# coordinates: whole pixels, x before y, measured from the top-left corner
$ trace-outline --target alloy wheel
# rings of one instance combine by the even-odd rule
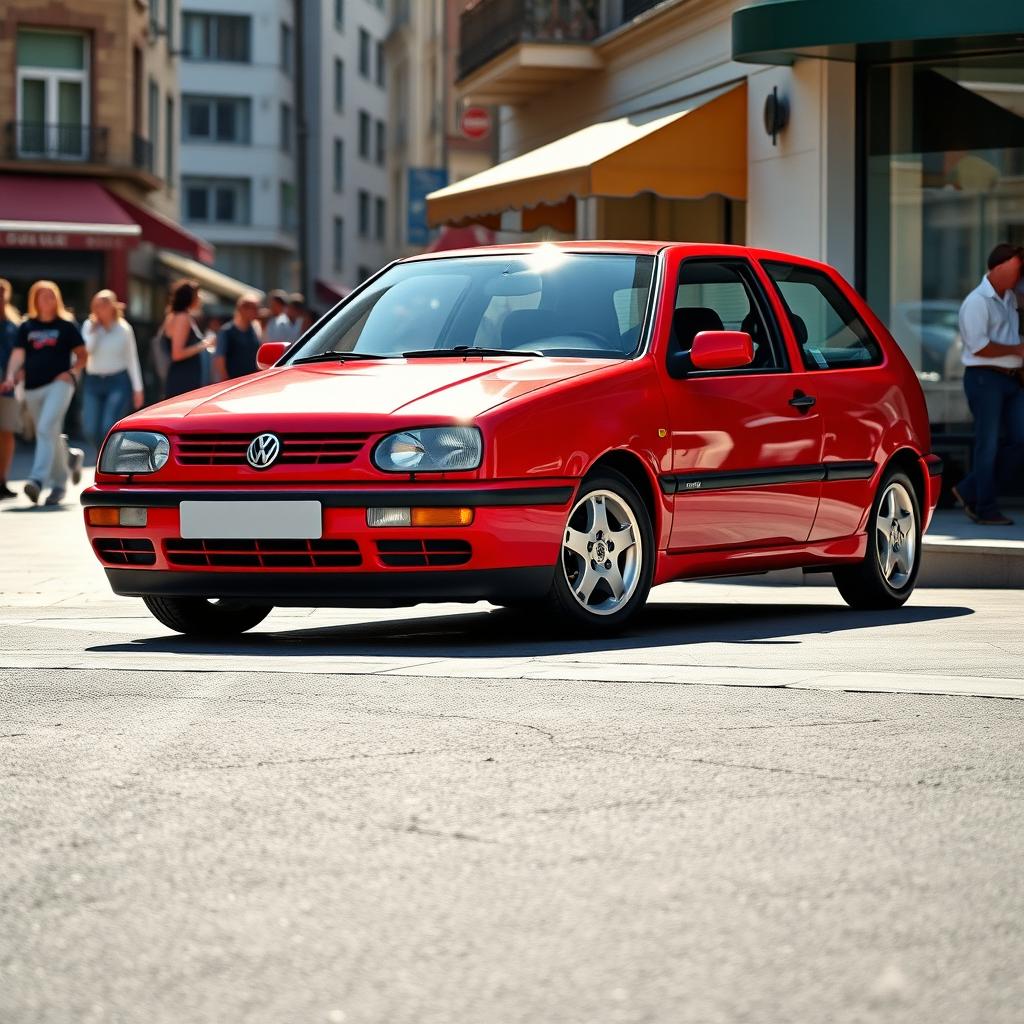
[[[909,581],[914,569],[918,543],[914,507],[909,493],[902,483],[894,481],[886,489],[879,504],[875,525],[876,553],[881,573],[887,584],[895,590],[901,590]]]
[[[569,588],[578,604],[589,613],[602,616],[614,614],[628,604],[640,582],[644,555],[641,529],[634,512],[622,497],[609,490],[593,490],[581,497],[570,514],[565,531],[562,552],[562,566]]]

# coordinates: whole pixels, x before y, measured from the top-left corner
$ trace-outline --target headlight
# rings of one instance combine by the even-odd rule
[[[168,438],[162,434],[145,431],[128,431],[113,433],[104,446],[100,460],[99,468],[101,472],[115,474],[141,474],[155,472],[163,467],[168,460],[170,447]]]
[[[378,468],[387,472],[453,472],[471,470],[479,467],[482,457],[482,436],[476,427],[439,427],[417,429],[399,432],[385,437],[374,450],[373,461]]]

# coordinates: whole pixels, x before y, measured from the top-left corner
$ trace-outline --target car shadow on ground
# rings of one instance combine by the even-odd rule
[[[799,645],[806,634],[831,633],[956,618],[973,614],[969,607],[906,607],[889,611],[855,611],[841,606],[816,604],[809,602],[732,604],[695,602],[650,603],[625,632],[611,636],[568,636],[526,612],[501,609],[403,617],[400,609],[389,620],[278,630],[255,631],[227,640],[208,640],[165,635],[87,648],[92,653],[119,652],[324,657],[350,656],[354,657],[495,658],[541,657],[562,654],[596,654],[712,643],[755,645]]]

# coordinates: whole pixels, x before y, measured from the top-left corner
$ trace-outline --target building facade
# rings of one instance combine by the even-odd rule
[[[183,0],[181,15],[181,218],[186,225],[210,239],[216,248],[215,266],[220,272],[264,290],[297,287],[296,94],[297,63],[293,0]]]
[[[7,0],[0,13],[0,275],[12,281],[16,301],[23,305],[28,286],[38,278],[55,279],[79,318],[86,314],[90,296],[101,287],[113,287],[128,303],[130,316],[145,325],[157,316],[163,300],[162,253],[200,260],[213,258],[208,244],[175,224],[179,193],[179,123],[181,106],[177,82],[177,24],[171,0],[60,0]]]
[[[831,262],[863,293],[909,355],[926,391],[937,446],[954,462],[964,460],[971,426],[961,384],[956,308],[984,274],[986,253],[1000,239],[1024,244],[1024,14],[1019,6],[897,0],[836,3],[831,0],[558,0],[513,4],[498,0],[478,0],[461,15],[458,91],[463,100],[501,104],[499,166],[433,195],[428,203],[435,224],[483,217],[509,237],[644,237],[737,242],[789,251]]]
[[[305,121],[307,165],[305,200],[307,212],[307,288],[318,306],[331,305],[393,256],[388,167],[390,134],[388,94],[390,75],[385,49],[388,21],[384,0],[309,0],[304,5]]]

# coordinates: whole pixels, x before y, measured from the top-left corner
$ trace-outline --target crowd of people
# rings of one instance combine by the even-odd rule
[[[82,389],[82,424],[86,439],[98,448],[112,426],[128,412],[142,408],[146,399],[139,349],[133,328],[124,317],[124,306],[109,288],[94,294],[87,319],[79,325],[65,304],[58,284],[48,280],[36,281],[29,290],[24,318],[13,304],[11,283],[0,278],[0,500],[16,497],[8,483],[18,434],[23,432],[28,419],[35,438],[35,451],[24,493],[30,502],[53,506],[64,501],[68,482],[79,483],[85,459],[85,450],[70,445],[63,425],[78,389]],[[222,324],[211,317],[204,321],[199,284],[183,279],[172,285],[166,314],[153,341],[153,363],[159,383],[156,391],[160,398],[171,398],[202,386],[255,372],[257,352],[262,341],[294,342],[313,322],[302,294],[271,291],[264,308],[259,293],[245,292],[238,297],[232,319]]]

